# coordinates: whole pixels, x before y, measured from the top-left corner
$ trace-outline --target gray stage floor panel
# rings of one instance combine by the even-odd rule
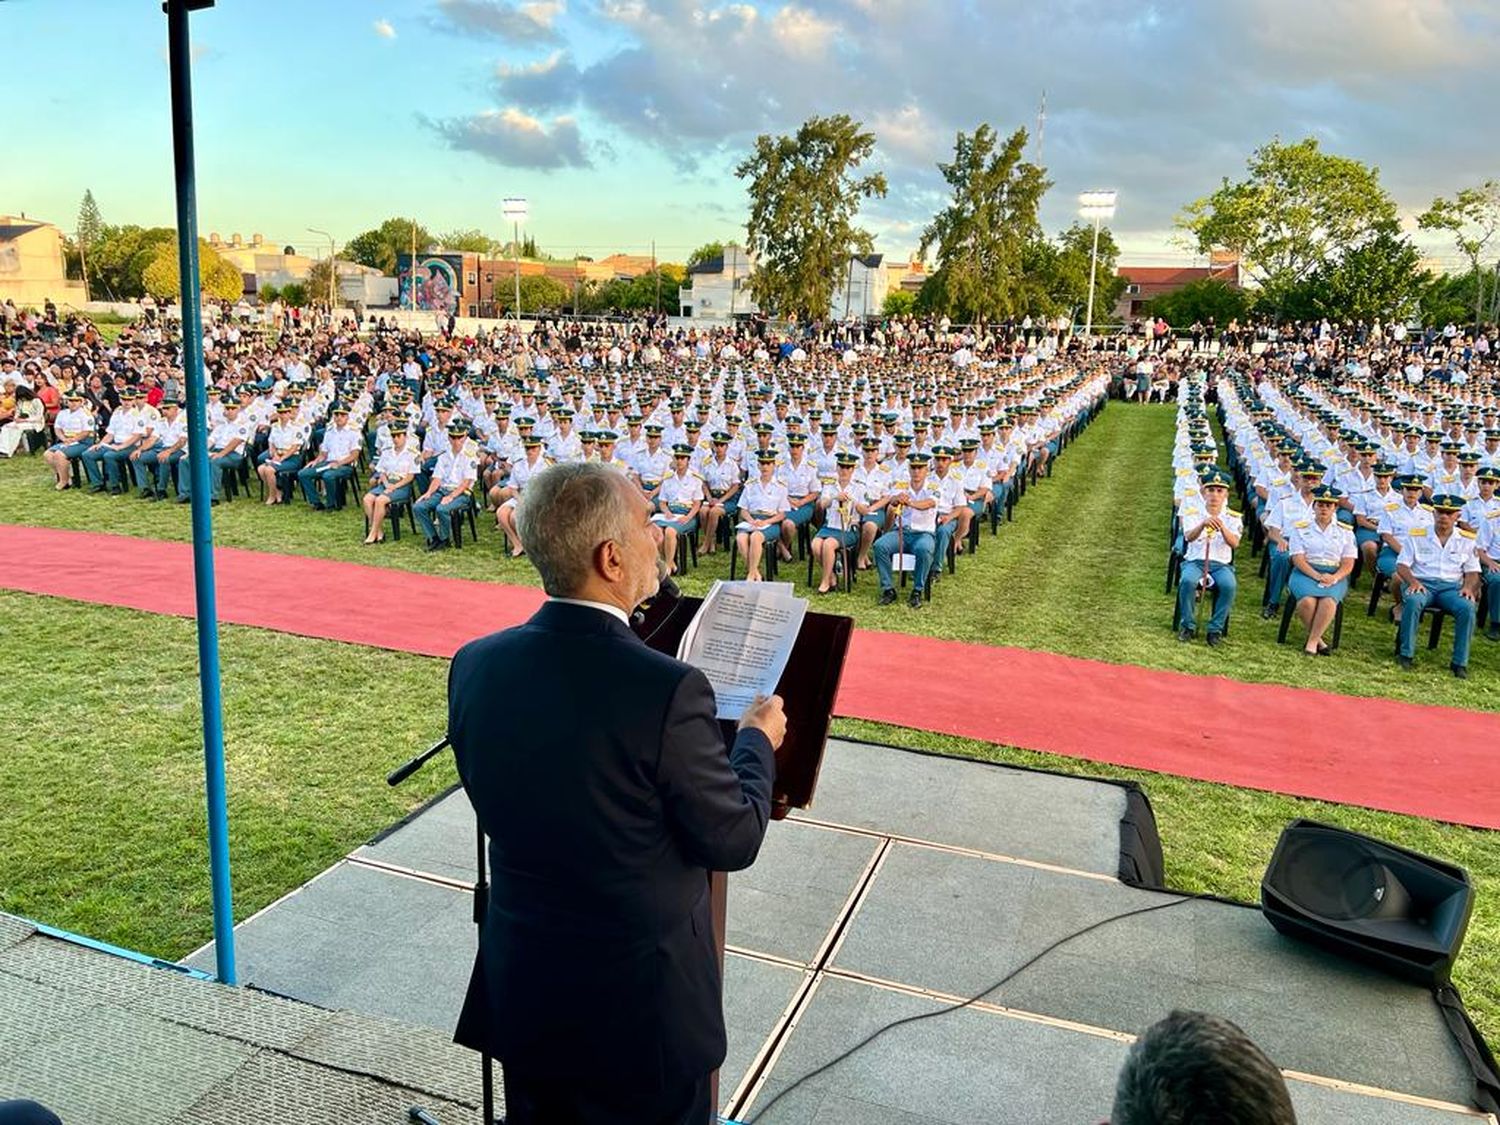
[[[345,861],[281,903],[236,928],[236,950],[242,982],[327,1008],[385,1017],[451,1034],[467,987],[474,951],[471,894]],[[725,958],[725,1005],[729,1053],[720,1075],[725,1106],[810,974],[805,970],[732,954]],[[382,1068],[415,1088],[423,1086],[414,1059],[401,1057],[383,1036],[372,1037],[370,1020],[359,1021],[365,1038],[353,1044],[340,1034],[342,1015],[321,1012],[334,1022],[296,1038],[295,1054],[327,1063],[379,1049]],[[863,846],[870,841],[798,825],[797,836],[851,840]],[[194,967],[213,970],[211,945],[190,958]],[[399,1039],[399,1027],[386,1032]],[[0,1025],[0,1048],[6,1031]]]
[[[1126,808],[1126,791],[1119,786],[1082,778],[1064,777],[962,759],[948,758],[881,746],[832,740],[827,746],[813,806],[793,815],[873,831],[1110,875],[1118,874],[1119,822]]]
[[[1254,910],[1199,900],[1108,924],[1055,950],[988,997],[992,1003],[1118,1031],[1138,1033],[1175,1007],[1211,1011],[1235,1020],[1282,1067],[1446,1101],[1467,1102],[1472,1083],[1429,992],[1280,936]],[[960,997],[976,994],[1065,935],[1113,915],[1173,900],[1174,896],[1144,892],[1111,882],[896,843],[888,853],[833,959],[834,968]]]
[[[378,842],[360,847],[351,854],[356,857],[369,858],[471,884],[475,873],[475,852],[476,832],[475,815],[466,795],[461,789],[437,801],[405,824],[383,836]]]
[[[324,1007],[343,1008],[443,1030],[452,1030],[467,985],[476,946],[470,893],[344,861],[275,906],[236,928],[236,950],[240,981]],[[186,963],[206,971],[213,971],[213,945],[196,952]]]
[[[978,1009],[947,1011],[933,999],[824,975],[755,1098],[735,1116],[738,1122],[772,1125],[1077,1125],[1108,1118],[1115,1080],[1129,1046],[1121,1040]],[[1289,1084],[1301,1125],[1459,1125],[1476,1119],[1461,1113],[1294,1081]],[[877,1029],[896,1020],[926,1014],[933,1017],[892,1029],[846,1059],[770,1104],[804,1076],[829,1063]]]

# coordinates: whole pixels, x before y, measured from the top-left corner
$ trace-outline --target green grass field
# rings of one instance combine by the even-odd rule
[[[7,687],[20,745],[0,760],[0,786],[12,810],[0,843],[0,908],[159,955],[178,957],[209,938],[209,919],[193,626],[187,621],[0,591],[0,616],[12,655]],[[1171,409],[1115,405],[1065,453],[1054,475],[1026,497],[1016,517],[920,611],[874,606],[874,582],[819,605],[852,613],[862,626],[1029,647],[1140,665],[1490,710],[1500,709],[1498,647],[1477,640],[1472,680],[1459,683],[1446,674],[1446,654],[1425,655],[1414,674],[1400,674],[1389,659],[1390,626],[1351,611],[1339,655],[1311,662],[1274,643],[1274,624],[1259,621],[1254,561],[1241,552],[1242,599],[1225,649],[1178,645],[1168,630],[1171,607],[1161,588],[1170,488]],[[223,629],[226,744],[238,917],[244,917],[299,884],[454,779],[450,764],[433,767],[398,791],[384,786],[384,772],[441,733],[445,662],[244,628]],[[1480,900],[1457,977],[1486,1033],[1500,1034],[1500,834],[1210,784],[862,722],[839,720],[834,732],[961,755],[1143,782],[1157,811],[1173,886],[1251,899],[1281,825],[1299,815],[1334,821],[1464,864],[1475,876]],[[498,560],[498,534],[484,531],[478,547],[433,556],[409,538],[381,549],[360,549],[358,513],[318,515],[301,506],[274,510],[241,501],[214,509],[216,534],[224,544],[489,580],[534,582],[529,564]],[[0,465],[0,520],[180,540],[188,538],[187,507],[52,492],[45,467],[25,458]],[[684,583],[694,591],[726,572],[727,561],[711,559]]]

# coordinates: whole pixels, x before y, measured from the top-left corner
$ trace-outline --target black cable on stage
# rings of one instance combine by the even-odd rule
[[[880,1027],[833,1059],[797,1079],[747,1119],[746,1125],[756,1122],[782,1099],[808,1081],[835,1067],[887,1032],[902,1026],[960,1011],[977,1003],[1062,945],[1110,923],[1179,906],[1185,903],[1217,897],[1206,893],[1178,897],[1169,902],[1157,904],[1106,917],[1055,940],[1036,954],[979,993],[955,1005],[899,1019]]]

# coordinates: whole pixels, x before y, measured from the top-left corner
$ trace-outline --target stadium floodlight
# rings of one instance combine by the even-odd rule
[[[1078,198],[1082,217],[1092,220],[1094,225],[1091,256],[1090,277],[1084,336],[1091,338],[1097,265],[1098,243],[1101,222],[1114,217],[1118,193],[1112,189],[1083,191]]]

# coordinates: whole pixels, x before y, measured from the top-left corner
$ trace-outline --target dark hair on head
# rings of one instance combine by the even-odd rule
[[[1149,1028],[1132,1047],[1119,1074],[1110,1125],[1295,1125],[1296,1119],[1284,1079],[1276,1066],[1237,1025],[1223,1018],[1199,1012],[1175,1011]]]

